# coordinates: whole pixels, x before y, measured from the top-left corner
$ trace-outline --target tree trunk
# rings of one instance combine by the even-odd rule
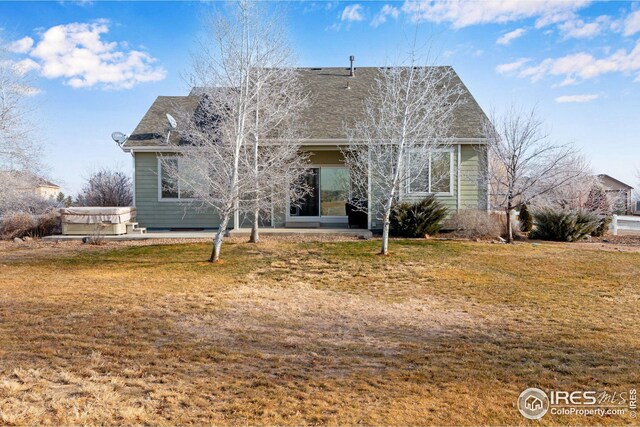
[[[513,243],[513,238],[512,217],[512,213],[514,212],[514,208],[509,205],[506,209],[506,218],[507,224],[506,223],[507,238],[507,243]]]
[[[390,218],[390,214],[388,212],[384,214],[383,223],[382,245],[380,254],[383,255],[388,255],[388,243],[389,237],[390,221],[389,216]]]
[[[259,238],[259,209],[254,210],[254,214],[251,233],[250,236],[249,243],[258,243],[260,239]]]
[[[229,214],[227,213],[224,217],[221,223],[218,231],[214,239],[214,243],[211,255],[208,261],[213,263],[219,261],[222,242],[226,231],[229,219]]]

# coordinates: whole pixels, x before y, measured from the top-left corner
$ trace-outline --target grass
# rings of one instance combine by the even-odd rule
[[[309,242],[266,241],[258,245],[230,243],[223,247],[224,264],[208,264],[209,244],[158,245],[96,250],[58,255],[49,251],[0,263],[0,424],[16,425],[35,424],[394,424],[476,425],[481,424],[628,424],[633,421],[627,416],[595,417],[546,415],[540,422],[525,421],[515,407],[517,396],[526,388],[624,391],[639,384],[638,357],[640,353],[640,253],[572,249],[567,245],[505,245],[415,240],[393,240],[391,257],[379,257],[377,241]]]

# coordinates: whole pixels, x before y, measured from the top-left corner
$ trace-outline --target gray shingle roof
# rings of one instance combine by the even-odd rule
[[[370,90],[379,72],[379,68],[371,67],[356,68],[355,77],[349,77],[349,68],[298,68],[305,90],[310,95],[310,105],[302,114],[307,139],[345,139],[345,127],[362,117],[363,109],[363,102]],[[158,96],[123,147],[132,148],[143,146],[160,146],[164,145],[168,129],[166,113],[175,115],[180,107],[194,110],[197,106],[197,96]],[[481,138],[483,121],[487,117],[456,73],[455,77],[465,90],[463,105],[458,108],[452,129],[453,135],[458,138]],[[177,132],[172,132],[171,143],[176,143],[180,140]]]

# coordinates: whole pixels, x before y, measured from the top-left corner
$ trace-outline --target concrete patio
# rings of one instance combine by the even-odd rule
[[[104,235],[99,237],[109,241],[126,241],[141,240],[164,239],[206,239],[210,240],[214,238],[216,232],[213,230],[205,230],[201,231],[149,231],[143,234]],[[324,236],[330,235],[349,236],[367,238],[372,238],[372,231],[364,229],[330,228],[263,228],[259,230],[261,235],[277,235]],[[54,235],[44,237],[43,240],[48,241],[73,241],[81,240],[85,237],[91,237],[91,235]],[[248,228],[240,228],[227,231],[227,236],[248,236],[251,230]]]

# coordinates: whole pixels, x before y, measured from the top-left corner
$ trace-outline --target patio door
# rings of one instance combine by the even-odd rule
[[[320,189],[319,185],[320,173],[320,168],[309,168],[304,180],[306,184],[312,191],[303,198],[298,204],[298,206],[291,205],[289,215],[293,217],[316,217],[320,216]]]
[[[340,166],[324,166],[310,168],[304,179],[312,191],[303,198],[298,204],[298,206],[290,206],[289,213],[289,217],[302,218],[313,218],[323,220],[326,222],[341,222],[346,221],[346,205],[349,195],[349,173],[347,168]]]

